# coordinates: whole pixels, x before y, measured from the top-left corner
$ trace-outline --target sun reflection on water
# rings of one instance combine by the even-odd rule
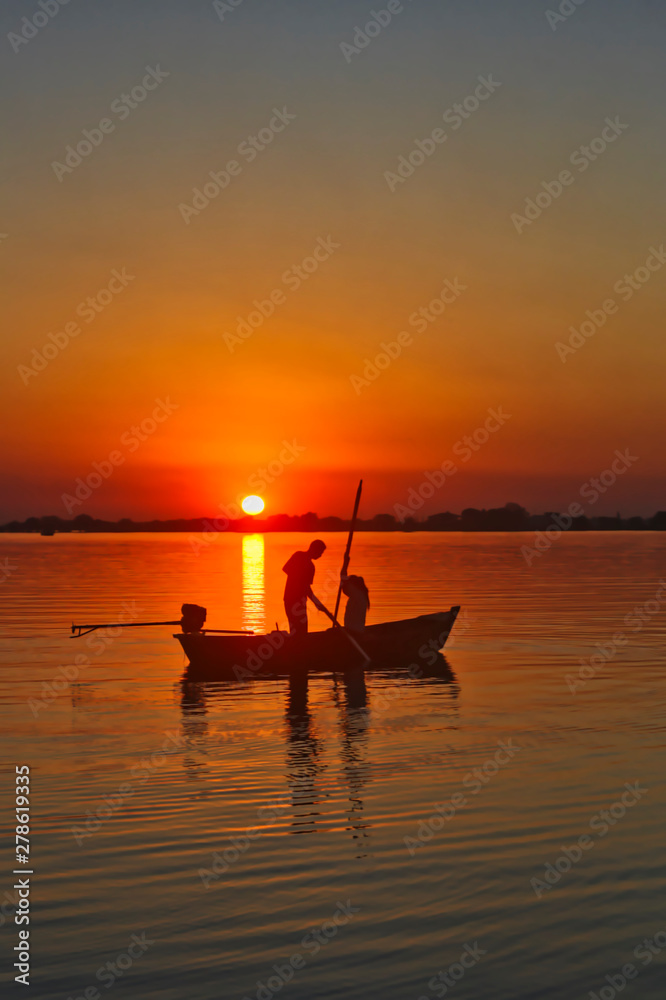
[[[260,534],[244,535],[242,539],[243,611],[243,628],[250,629],[259,632],[265,632],[265,594],[264,571],[264,536]]]

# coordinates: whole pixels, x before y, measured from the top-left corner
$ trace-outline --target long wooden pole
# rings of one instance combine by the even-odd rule
[[[361,479],[357,490],[352,518],[343,561],[342,574],[346,573],[348,567],[352,542],[361,498],[363,484],[363,480]],[[342,590],[342,581],[340,581],[338,589],[333,619],[334,627],[339,627],[338,616]]]
[[[72,633],[78,632],[78,634],[74,634],[69,638],[78,638],[93,631],[103,628],[117,628],[140,627],[160,625],[164,625],[175,626],[182,625],[182,619],[175,621],[147,622],[119,623],[109,623],[89,625],[78,625],[72,624],[71,629]],[[242,634],[255,635],[253,631],[243,630],[203,629],[202,627],[201,632],[212,632],[228,634]]]

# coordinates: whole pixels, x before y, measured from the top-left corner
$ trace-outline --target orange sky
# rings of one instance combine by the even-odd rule
[[[662,135],[655,77],[663,72],[658,40],[664,21],[645,36],[616,2],[605,14],[582,8],[565,28],[553,33],[541,11],[512,21],[487,2],[467,16],[427,4],[410,10],[350,64],[338,48],[360,17],[359,5],[344,2],[334,11],[306,16],[237,10],[237,21],[222,26],[211,12],[139,18],[133,5],[121,2],[112,13],[66,11],[4,69],[16,93],[8,130],[18,145],[10,154],[0,249],[6,287],[5,340],[2,519],[66,512],[61,496],[117,450],[123,461],[75,513],[114,517],[205,515],[250,489],[248,478],[279,458],[285,439],[303,449],[264,490],[268,511],[347,513],[358,474],[366,477],[366,515],[391,508],[487,419],[490,407],[511,415],[422,512],[518,501],[535,510],[567,506],[587,479],[608,467],[616,449],[631,448],[641,459],[604,500],[604,512],[649,513],[664,505],[661,424],[664,345],[660,325],[666,274],[656,269],[629,299],[616,282],[643,265],[664,234],[653,208],[659,195]],[[574,182],[519,235],[511,217],[567,167]],[[58,180],[52,166],[107,114],[116,126],[81,164]],[[193,191],[235,157],[241,168],[209,206],[185,223],[180,205],[192,204]],[[555,347],[610,297],[620,308],[563,364]],[[448,138],[393,192],[385,175],[440,126]],[[168,76],[125,119],[108,109],[158,64]],[[458,129],[442,116],[490,75],[501,85]],[[278,305],[250,338],[230,350],[224,336],[273,292]],[[412,336],[397,358],[368,386],[351,381],[402,330]],[[616,117],[628,126],[584,171],[570,160]],[[285,110],[294,116],[251,161],[237,149]],[[466,290],[426,325],[409,318],[439,295],[447,279]],[[127,276],[91,323],[76,308],[110,284],[114,270]],[[178,407],[133,449],[131,427],[151,417],[158,398]],[[40,373],[26,374],[52,333],[63,344]],[[633,43],[641,43],[644,85],[636,81]],[[312,273],[293,271],[319,247]],[[67,343],[61,332],[75,321],[82,331]]]

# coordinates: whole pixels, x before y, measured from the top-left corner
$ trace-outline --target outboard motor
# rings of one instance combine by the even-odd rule
[[[182,617],[180,623],[183,633],[192,633],[201,632],[207,616],[207,609],[201,606],[194,604],[183,604],[181,608]]]

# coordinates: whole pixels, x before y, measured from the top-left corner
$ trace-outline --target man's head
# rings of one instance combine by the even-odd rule
[[[325,550],[327,545],[321,540],[317,539],[312,542],[309,547],[308,553],[312,559],[319,559]]]

